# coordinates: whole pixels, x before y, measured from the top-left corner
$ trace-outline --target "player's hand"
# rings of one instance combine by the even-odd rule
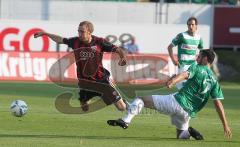
[[[230,128],[228,126],[224,128],[224,134],[226,138],[230,139],[232,137],[232,133]]]
[[[170,78],[167,82],[166,84],[167,88],[172,88],[174,86],[173,82],[174,81]]]
[[[169,82],[168,80],[166,84],[167,88],[172,88],[174,85],[171,79]]]
[[[41,31],[39,32],[38,32],[34,34],[34,38],[37,38],[46,34],[45,32]]]
[[[174,65],[179,67],[179,62],[177,60],[173,60],[173,63]]]
[[[125,58],[121,58],[118,63],[121,67],[122,66],[126,65],[127,62]]]
[[[167,88],[172,88],[174,86],[173,79],[175,76],[176,78],[176,74],[173,75],[173,76],[169,78],[166,84]]]

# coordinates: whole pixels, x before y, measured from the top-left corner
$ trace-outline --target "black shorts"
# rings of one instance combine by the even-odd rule
[[[79,99],[81,102],[85,102],[96,96],[98,96],[102,98],[105,103],[105,104],[109,105],[116,102],[120,100],[121,98],[119,94],[110,84],[108,79],[103,79],[105,80],[97,81],[90,81],[92,80],[86,81],[88,80],[83,81],[79,81],[79,89],[80,87],[79,96],[80,96]]]

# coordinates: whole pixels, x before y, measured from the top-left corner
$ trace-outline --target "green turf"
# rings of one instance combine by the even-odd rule
[[[119,128],[110,127],[106,124],[106,120],[121,117],[124,113],[118,112],[113,106],[107,107],[99,111],[87,114],[72,115],[59,113],[55,108],[54,103],[56,95],[67,89],[50,84],[12,83],[0,83],[0,147],[53,147],[96,146],[112,146],[116,147],[121,146],[151,146],[170,147],[174,146],[183,147],[193,146],[200,147],[204,146],[205,147],[233,147],[231,146],[240,147],[240,114],[239,110],[240,106],[240,84],[223,83],[223,90],[225,94],[225,99],[223,102],[228,119],[233,132],[233,138],[230,140],[224,138],[222,126],[211,101],[207,104],[206,108],[199,113],[197,118],[191,120],[191,125],[198,129],[204,134],[205,140],[201,141],[190,140],[186,141],[175,140],[175,131],[174,127],[170,125],[170,121],[168,117],[151,110],[145,109],[142,114],[141,114],[134,119],[130,127],[126,131]],[[19,118],[12,116],[9,111],[9,104],[15,99],[21,99],[27,102],[29,110],[26,116]],[[167,93],[166,89],[159,90],[154,90],[154,93]],[[77,100],[75,99],[73,103],[77,103]],[[125,91],[129,91],[128,87]]]

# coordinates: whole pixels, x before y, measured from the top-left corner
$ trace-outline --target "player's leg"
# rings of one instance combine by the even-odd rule
[[[92,98],[96,96],[101,97],[101,101],[96,101],[105,103],[105,107],[106,105],[110,105],[114,103],[118,110],[122,111],[126,110],[126,104],[122,98],[121,97],[118,91],[111,86],[107,78],[102,80],[97,82],[93,81],[81,81],[83,86],[83,82],[85,84],[85,88],[87,87],[93,89],[85,90],[87,89],[82,90],[81,89],[79,93],[80,97],[79,99],[80,101],[81,107],[83,111],[87,111],[89,110],[89,106],[88,101]],[[96,106],[94,105],[90,104],[92,105],[90,106]],[[91,85],[91,86],[88,85],[92,84]],[[102,107],[102,104],[101,105]]]
[[[190,135],[188,131],[190,118],[189,114],[182,108],[176,100],[174,96],[172,94],[169,98],[169,102],[165,104],[166,108],[167,106],[166,111],[172,112],[170,113],[169,114],[171,118],[171,121],[172,125],[176,126],[176,138],[179,139],[189,139],[190,137]],[[170,110],[167,110],[168,109]]]
[[[79,97],[80,105],[83,111],[88,111],[89,108],[88,103],[89,99],[87,95],[87,92],[84,90],[80,90],[79,95]]]
[[[190,116],[189,115],[186,111],[184,111],[182,107],[177,103],[176,103],[174,107],[175,107],[176,111],[176,113],[172,115],[171,114],[171,118],[172,124],[176,126],[176,131],[177,139],[190,139],[191,136],[197,140],[203,140],[203,136],[195,129],[191,127],[189,127]]]
[[[188,130],[190,117],[189,117],[187,113],[183,114],[185,113],[179,114],[178,113],[171,116],[171,118],[172,124],[176,126],[176,138],[179,139],[190,139],[190,134]],[[182,111],[181,109],[178,111]]]
[[[189,125],[190,116],[189,115],[178,103],[174,97],[174,94],[169,94],[171,95],[163,95],[153,96],[153,102],[154,106],[153,108],[159,111],[159,112],[170,116],[172,121],[172,124],[176,126],[177,130],[177,138],[180,139],[189,139],[191,135],[192,136],[190,132],[188,131]]]
[[[116,120],[110,120],[109,119],[108,124],[114,126],[119,126],[125,129],[130,124],[132,119],[141,112],[142,108],[144,107],[158,110],[159,111],[162,113],[169,115],[170,115],[176,112],[174,110],[172,107],[172,99],[176,99],[172,96],[174,95],[154,95],[150,96],[147,96],[136,98],[129,106],[127,113],[123,118]]]
[[[120,119],[114,120],[108,120],[107,123],[112,126],[119,126],[123,128],[124,129],[126,129],[131,122],[133,118],[141,112],[143,107],[145,107],[153,109],[155,108],[154,105],[153,99],[152,96],[147,96],[143,97],[139,97],[135,99],[134,100],[131,104],[129,104],[127,113]]]
[[[126,129],[130,123],[133,118],[140,113],[143,107],[144,107],[144,103],[142,99],[138,98],[136,98],[128,107],[127,113],[126,114],[123,118],[115,120],[108,120],[107,123],[112,126],[119,126],[123,128],[124,129]]]
[[[78,99],[80,102],[81,109],[85,112],[89,110],[89,105],[88,103],[91,98],[95,96],[93,92],[88,90],[86,90],[88,89],[84,86],[88,84],[88,81],[83,79],[79,79],[78,84],[80,90],[79,91],[79,97]],[[89,82],[90,84],[90,81]]]
[[[125,116],[123,117],[122,118],[122,119],[125,123],[130,124],[132,120],[136,115],[140,114],[140,113],[142,110],[145,104],[144,103],[143,99],[145,99],[145,97],[139,97],[135,99],[134,100],[130,105],[129,104],[128,110]]]
[[[109,83],[108,78],[104,78],[104,79],[96,81],[93,81],[81,79],[78,84],[80,89],[79,96],[80,104],[83,111],[86,112],[89,110],[89,100],[97,96],[97,97],[101,97],[103,96],[105,98],[107,94],[108,96],[109,90],[108,92],[109,87],[111,87]],[[112,104],[112,101],[106,101],[104,100],[106,99],[102,99],[102,101],[99,101],[97,102],[99,103],[94,103],[97,105],[92,104],[91,106],[103,106],[102,103],[102,102],[106,104],[107,105]],[[94,109],[93,107],[92,109]]]
[[[109,91],[107,91],[113,94],[109,97],[105,99],[110,99],[107,101],[113,102],[116,107],[119,111],[124,111],[126,110],[128,106],[128,102],[124,99],[123,98],[120,93],[119,91],[118,93],[118,91],[115,84],[110,80],[108,80],[109,86]]]
[[[109,120],[108,123],[110,125],[115,126],[117,125],[123,127],[122,122],[126,123],[125,124],[125,126],[129,124],[134,117],[140,113],[143,107],[143,106],[148,108],[155,109],[162,113],[170,116],[176,113],[177,112],[176,105],[179,106],[172,93],[171,95],[156,95],[148,96],[137,98],[130,104],[127,114],[121,119],[117,120]],[[115,123],[116,122],[118,123]]]
[[[82,110],[86,112],[87,111],[89,110],[89,100],[94,97],[97,96],[101,96],[99,93],[91,91],[84,90],[80,90],[79,95],[80,96],[79,99]]]
[[[116,102],[114,104],[119,111],[125,111],[127,107],[127,104],[122,98],[120,99]]]

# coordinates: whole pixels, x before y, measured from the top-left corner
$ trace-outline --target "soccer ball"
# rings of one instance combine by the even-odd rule
[[[21,100],[16,100],[11,103],[10,108],[12,115],[17,116],[15,117],[20,117],[24,116],[27,112],[28,108],[27,104],[23,101]]]

